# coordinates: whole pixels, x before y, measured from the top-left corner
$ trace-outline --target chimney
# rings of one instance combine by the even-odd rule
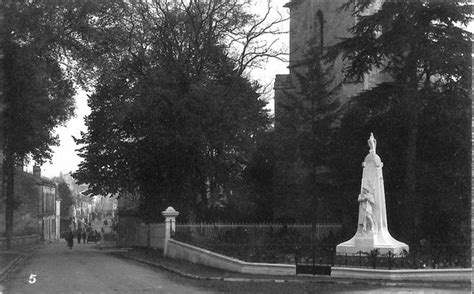
[[[33,168],[33,175],[38,177],[41,178],[41,167],[37,165],[34,165]]]

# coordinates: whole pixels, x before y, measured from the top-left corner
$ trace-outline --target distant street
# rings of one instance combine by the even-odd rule
[[[214,293],[197,287],[178,284],[175,275],[165,272],[157,271],[141,264],[113,257],[96,248],[96,244],[79,244],[75,243],[73,249],[68,249],[65,242],[45,244],[11,274],[4,283],[4,292],[13,294],[20,293]]]

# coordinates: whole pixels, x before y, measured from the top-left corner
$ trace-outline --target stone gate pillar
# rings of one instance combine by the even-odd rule
[[[164,256],[167,256],[168,252],[168,240],[169,242],[171,236],[171,232],[175,232],[176,222],[176,217],[180,214],[174,208],[170,206],[165,210],[161,212],[165,219],[165,234],[164,247],[163,252]]]

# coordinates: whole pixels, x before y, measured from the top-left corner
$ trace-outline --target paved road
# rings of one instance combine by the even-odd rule
[[[252,283],[240,282],[208,281],[199,281],[188,279],[135,262],[110,256],[103,250],[99,250],[95,244],[76,244],[72,250],[67,248],[66,243],[60,243],[44,244],[12,272],[4,283],[4,290],[0,284],[0,294],[7,293],[13,294],[20,293],[177,293],[285,293],[408,293],[469,293],[468,289],[402,288],[378,286],[351,285],[308,283],[290,283],[256,282]]]
[[[207,289],[192,285],[183,284],[183,279],[177,279],[173,274],[156,270],[147,266],[113,257],[96,248],[96,244],[75,244],[73,249],[68,249],[64,242],[41,245],[40,249],[35,251],[32,256],[19,265],[15,272],[11,273],[4,283],[3,293],[102,293],[213,293]]]
[[[385,287],[381,287],[377,289],[370,290],[364,289],[366,290],[345,291],[341,291],[340,293],[361,294],[467,294],[472,293],[466,289],[445,289],[423,288],[405,288]]]

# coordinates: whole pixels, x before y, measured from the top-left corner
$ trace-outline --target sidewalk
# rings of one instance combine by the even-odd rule
[[[291,276],[253,275],[226,271],[184,261],[163,257],[161,250],[144,249],[136,248],[126,250],[117,248],[113,250],[110,245],[106,246],[98,246],[105,250],[109,249],[111,254],[117,257],[130,259],[174,273],[187,278],[198,280],[218,280],[230,282],[264,282],[287,283],[314,283],[337,284],[372,285],[377,285],[393,287],[419,287],[442,288],[465,289],[470,289],[470,283],[437,282],[415,281],[370,280],[350,279],[335,278],[328,276],[296,275]]]
[[[0,282],[3,282],[8,274],[14,267],[17,263],[23,259],[33,250],[43,244],[42,242],[28,246],[16,248],[12,250],[0,251]]]
[[[7,251],[3,252],[0,252],[0,281],[1,283],[4,279],[10,268],[12,268],[14,264],[18,261],[22,254],[18,252],[14,252]]]

